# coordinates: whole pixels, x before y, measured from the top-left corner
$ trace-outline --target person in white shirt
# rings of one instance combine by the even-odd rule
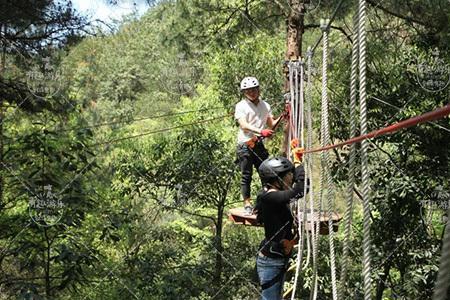
[[[241,191],[244,202],[244,207],[247,214],[253,214],[253,209],[251,199],[251,192],[250,188],[252,180],[253,167],[258,169],[260,165],[269,155],[264,146],[263,138],[272,136],[274,132],[273,128],[276,123],[278,123],[279,119],[274,120],[272,114],[270,105],[266,102],[260,99],[259,81],[254,77],[245,77],[241,82],[240,87],[244,97],[240,102],[236,104],[235,111],[235,118],[239,124],[239,130],[237,138],[237,155],[241,171]]]

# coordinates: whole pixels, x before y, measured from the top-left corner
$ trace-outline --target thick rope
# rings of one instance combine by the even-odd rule
[[[295,129],[294,138],[298,138],[299,136],[298,134],[300,125],[299,127],[300,122],[299,117],[299,103],[300,101],[299,96],[299,92],[298,87],[299,89],[298,82],[298,63],[295,62],[294,64],[295,66],[294,70],[295,80],[294,79],[295,97],[294,107],[295,111]]]
[[[438,277],[436,281],[432,300],[443,300],[447,299],[447,292],[449,288],[450,282],[450,227],[448,221],[445,227],[445,231],[442,248]],[[447,212],[447,216],[450,216],[450,205]]]
[[[343,245],[342,264],[340,281],[340,298],[344,299],[344,296],[347,278],[347,269],[349,262],[349,244],[351,229],[353,210],[353,191],[355,183],[356,163],[356,144],[352,144],[350,147],[349,160],[349,167],[348,176],[346,209],[344,217],[344,238]],[[352,49],[351,74],[350,91],[350,139],[357,135],[357,78],[358,68],[358,38],[357,27],[355,25]],[[358,19],[357,15],[355,15],[355,24],[357,25]]]
[[[299,102],[300,108],[300,136],[300,145],[303,149],[304,147],[304,129],[305,125],[304,118],[304,63],[303,58],[300,62],[300,104]]]
[[[286,150],[287,157],[291,157],[291,149],[290,145],[293,138],[293,133],[296,129],[295,128],[295,122],[291,121],[295,119],[295,114],[294,103],[295,99],[294,84],[294,67],[292,62],[289,62],[288,66],[289,68],[289,78],[290,98],[289,102],[290,100],[289,106],[290,104],[290,110],[289,127],[290,127],[288,135],[287,151]]]
[[[302,267],[302,271],[307,269],[306,268],[308,267],[311,260],[311,240],[309,232],[305,228],[306,232],[306,239],[307,251],[307,255],[305,263]],[[305,196],[305,208],[306,206],[307,200]],[[306,228],[306,221],[305,223],[304,222]],[[306,216],[306,213],[305,214]]]
[[[293,300],[295,299],[296,288],[298,283],[299,274],[302,264],[303,259],[304,241],[305,234],[307,234],[306,229],[306,201],[307,195],[305,194],[303,198],[303,217],[302,215],[301,204],[297,202],[297,216],[299,231],[298,229],[299,237],[299,243],[296,264],[294,280],[292,293],[290,298]],[[299,122],[302,124],[296,123],[297,133],[296,131],[297,137],[300,141],[301,140],[300,144],[304,144],[303,139],[302,131],[298,131],[303,127],[303,123],[302,116],[300,116],[301,112],[303,109],[303,104],[301,103],[303,100],[303,82],[298,83],[299,78],[302,82],[303,78],[303,73],[304,71],[302,62],[296,64],[296,69],[297,75],[295,79],[295,86],[297,95],[295,101],[295,107],[297,108],[296,117],[297,122]],[[305,161],[305,176],[304,189],[306,192],[308,175],[309,171]],[[298,76],[298,71],[300,71],[300,76]],[[300,87],[300,90],[296,89]],[[301,222],[301,218],[303,219]],[[309,252],[308,255],[309,258]]]
[[[304,76],[304,64],[303,59],[299,62],[300,76],[300,88],[299,105],[300,113],[299,111],[300,128],[301,128],[299,137],[300,141],[300,145],[304,148],[304,132],[303,134],[304,128],[304,82],[303,84]],[[306,192],[303,199],[303,210],[302,231],[302,240],[300,246],[301,246],[300,253],[300,263],[303,257],[303,252],[304,240],[305,234],[308,234],[306,229],[307,217],[307,197]],[[310,169],[307,164],[306,157],[304,164],[306,170],[305,171],[304,191],[308,190],[307,189],[308,178],[310,178]],[[308,250],[308,257],[310,256],[309,249]]]
[[[401,121],[373,131],[364,135],[360,135],[354,138],[348,139],[348,140],[313,149],[305,150],[303,154],[312,153],[326,151],[331,149],[340,148],[344,146],[363,141],[363,140],[372,139],[385,135],[389,134],[394,133],[403,129],[409,128],[419,124],[430,122],[444,118],[450,115],[450,104],[447,105],[411,118]]]
[[[362,176],[361,183],[361,192],[363,200],[363,267],[364,289],[364,300],[371,300],[371,287],[372,283],[371,276],[371,239],[370,234],[371,222],[370,218],[371,210],[370,206],[368,160],[368,147],[369,145],[367,140],[363,140],[361,143],[361,172]],[[366,0],[359,0],[359,20],[358,33],[359,37],[358,41],[359,47],[359,60],[360,106],[360,125],[361,135],[367,134],[367,118],[366,87],[366,31],[365,27],[366,15]]]
[[[318,186],[319,194],[319,199],[318,210],[317,215],[318,213],[315,231],[316,237],[315,235],[316,241],[315,240],[316,247],[316,260],[317,262],[317,258],[319,249],[320,233],[320,221],[324,212],[324,205],[323,207],[324,197],[325,177],[323,172],[321,171],[319,173],[319,188]],[[317,296],[319,287],[318,286],[318,278],[317,265],[316,267],[316,284],[314,292],[315,296],[316,298]],[[323,160],[321,156],[321,170],[323,169]],[[322,128],[323,126],[321,123],[321,131],[322,133]]]
[[[312,173],[313,159],[313,154],[309,153],[305,155],[305,160],[307,163],[309,174],[308,178],[310,178],[309,200],[311,216],[310,221],[311,240],[312,248],[313,277],[310,296],[310,300],[317,300],[317,290],[318,286],[317,273],[318,263],[317,265],[318,233],[316,236],[316,214],[314,208],[314,194]],[[307,149],[312,148],[312,135],[313,131],[312,124],[312,56],[313,54],[310,46],[307,51],[307,71],[306,100],[306,124],[307,136],[306,145]],[[319,228],[319,219],[317,223],[317,228]],[[319,213],[317,213],[317,218],[320,218]]]
[[[325,175],[326,179],[327,202],[328,218],[329,240],[331,271],[332,292],[333,300],[338,300],[337,292],[336,271],[336,263],[334,242],[333,219],[333,195],[334,197],[333,184],[330,169],[330,157],[328,151],[323,151],[322,154],[323,165],[324,167],[322,171]],[[321,27],[323,34],[323,47],[322,70],[322,124],[323,122],[322,131],[322,137],[321,142],[324,146],[330,143],[329,122],[328,107],[327,78],[328,56],[328,32],[329,34],[328,24],[329,20],[321,20]]]

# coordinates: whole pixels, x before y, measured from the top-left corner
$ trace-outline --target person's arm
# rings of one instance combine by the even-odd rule
[[[249,124],[244,117],[238,119],[238,122],[241,128],[241,129],[250,131],[257,134],[261,134],[261,130],[258,128]]]
[[[275,203],[280,204],[289,203],[293,198],[297,199],[303,196],[304,184],[302,183],[295,183],[293,187],[288,190],[278,191],[269,192],[266,196],[266,201],[269,203]]]
[[[273,120],[273,116],[269,116],[267,119],[267,124],[269,128],[273,130],[274,126],[278,123],[283,116],[284,115],[280,115],[278,118],[274,119]]]
[[[280,122],[281,122],[281,119],[287,116],[287,110],[285,109],[278,118],[274,119],[272,115],[270,113],[269,116],[267,118],[267,125],[270,129],[274,129],[275,126]]]
[[[303,197],[305,192],[304,190],[305,186],[304,185],[305,175],[304,166],[299,166],[295,168],[294,175],[294,183],[293,187],[287,190],[281,191],[273,191],[267,194],[267,201],[274,203],[287,203],[291,201],[291,199],[296,199]]]

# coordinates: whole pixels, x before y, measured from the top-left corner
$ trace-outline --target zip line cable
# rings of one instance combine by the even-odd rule
[[[125,119],[116,121],[107,122],[94,124],[89,126],[83,127],[77,127],[58,130],[60,132],[76,131],[94,128],[111,125],[126,123],[130,123],[147,120],[154,119],[164,118],[167,117],[176,116],[193,113],[220,109],[223,107],[214,107],[212,108],[205,108],[197,110],[193,110],[177,112],[170,113],[158,115],[156,115],[144,117],[128,120]]]
[[[329,19],[330,21],[327,25],[326,31],[327,30],[329,31],[334,20],[338,12],[344,1],[342,0],[340,0],[340,1],[337,5],[333,13]],[[311,53],[315,53],[315,51],[319,45],[323,37],[322,33],[319,38],[316,42],[311,51],[313,52]]]
[[[114,139],[90,145],[91,146],[96,146],[101,145],[110,144],[126,140],[140,137],[159,133],[166,132],[173,130],[175,130],[186,127],[193,126],[200,124],[211,122],[217,120],[223,120],[227,117],[232,115],[231,113],[212,118],[198,121],[196,122],[185,124],[180,125],[167,128],[144,132],[143,133],[130,136]]]
[[[107,144],[110,144],[118,142],[125,140],[136,138],[149,135],[160,133],[168,131],[175,130],[182,128],[196,125],[211,122],[216,120],[225,119],[225,118],[233,115],[233,113],[230,113],[223,115],[204,120],[201,120],[196,122],[185,124],[180,125],[167,128],[150,131],[139,134],[134,135],[121,138],[114,139],[97,143],[90,145],[91,146],[95,146]],[[277,103],[272,107],[276,107],[280,105],[281,104]],[[278,125],[281,120],[281,118],[277,124],[275,125]],[[194,111],[192,112],[196,112],[198,111]]]
[[[371,95],[368,95],[369,98],[381,103],[385,104],[385,105],[396,109],[400,111],[404,109],[404,108],[394,105],[384,100],[383,100]],[[439,119],[435,119],[437,120],[432,121],[434,120],[427,121],[424,123],[429,123],[434,126],[447,132],[450,132],[450,129],[443,126],[435,122]],[[329,87],[328,86],[328,90],[333,93],[336,97],[342,97],[335,90]],[[345,114],[344,112],[340,111],[343,117],[349,118],[349,115]],[[317,93],[318,91],[317,87],[314,86],[314,87]],[[406,104],[407,104],[413,99],[409,99]],[[319,77],[313,75],[317,80],[318,78]],[[395,116],[394,116],[389,119],[394,119]],[[339,109],[335,106],[334,106],[337,110]],[[357,89],[357,92],[359,92],[359,89]]]
[[[374,96],[370,95],[369,97],[379,102],[396,109],[400,111],[399,112],[403,110],[403,108],[399,107],[385,101],[378,98]],[[443,126],[433,121],[429,121],[430,124],[443,130],[450,133],[450,129]],[[392,117],[391,119],[393,119]]]
[[[164,118],[167,117],[183,115],[193,113],[207,111],[220,109],[222,107],[215,107],[211,108],[206,108],[197,110],[193,110],[178,112],[164,114],[145,117],[128,120],[121,120],[109,122],[99,123],[84,127],[76,127],[64,129],[56,130],[55,128],[55,131],[60,132],[65,132],[85,130],[88,129],[111,125],[127,123],[129,122],[131,123],[139,121],[154,119]],[[13,140],[14,143],[24,136],[20,136],[22,137],[17,137],[13,138],[11,137],[7,139],[12,140]],[[128,125],[129,124],[125,124],[124,126]]]
[[[306,149],[303,153],[312,153],[319,152],[341,147],[347,145],[363,141],[369,139],[374,138],[388,134],[394,133],[402,129],[408,128],[420,124],[436,120],[442,119],[450,114],[450,103],[445,106],[430,112],[425,113],[421,115],[410,118],[373,131],[364,135],[349,139],[345,141],[333,144],[327,145],[326,146],[312,149]]]

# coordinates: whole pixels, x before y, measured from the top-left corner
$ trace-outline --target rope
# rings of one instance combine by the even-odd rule
[[[310,222],[311,240],[313,256],[312,255],[313,267],[313,276],[310,296],[310,300],[316,300],[317,296],[317,290],[318,286],[317,273],[318,263],[317,265],[318,235],[318,231],[316,235],[316,219],[314,207],[314,201],[312,173],[313,159],[313,155],[309,153],[305,155],[305,160],[308,174],[307,178],[311,178],[310,183],[309,197],[311,217]],[[313,131],[312,122],[312,57],[312,49],[309,47],[307,51],[307,75],[306,98],[306,119],[307,135],[306,146],[309,150],[312,146],[312,135]],[[320,221],[318,218],[317,227],[319,230]],[[317,217],[320,218],[318,213]]]
[[[145,120],[162,118],[187,114],[193,113],[213,110],[222,109],[221,107],[214,107],[212,108],[206,108],[195,110],[184,111],[171,113],[162,114],[139,118],[127,120],[126,119],[115,121],[99,123],[84,127],[78,127],[63,129],[58,129],[59,132],[76,131],[94,128],[111,125],[121,124],[130,122],[131,123]]]
[[[372,283],[371,276],[371,245],[370,230],[371,226],[370,213],[371,215],[369,188],[368,153],[368,142],[364,139],[361,144],[361,187],[361,192],[363,200],[363,258],[364,298],[366,300],[371,300],[371,287]],[[359,61],[360,107],[360,127],[361,135],[367,134],[367,113],[366,90],[366,32],[365,28],[366,14],[366,0],[359,0],[359,22],[358,31]]]
[[[301,142],[300,146],[304,149],[304,62],[302,59],[300,62],[300,123],[300,142]]]
[[[304,145],[303,136],[304,121],[303,118],[303,98],[304,87],[303,82],[304,78],[303,73],[304,73],[303,62],[294,62],[295,70],[296,75],[294,84],[295,84],[296,95],[294,103],[295,110],[294,114],[295,124],[296,124],[295,137],[300,139],[300,145]],[[294,280],[292,292],[291,299],[294,300],[296,291],[297,284],[302,263],[303,259],[304,242],[305,238],[305,234],[307,234],[306,227],[306,219],[307,215],[306,210],[306,197],[306,193],[303,197],[303,216],[300,203],[297,204],[297,213],[299,240],[299,244],[296,263]],[[307,179],[308,177],[307,173],[308,171],[306,166],[305,171],[305,176],[304,189],[306,192],[307,186]],[[309,250],[307,257],[311,257],[310,256]],[[299,221],[301,217],[304,221]],[[297,75],[300,70],[300,76]],[[305,161],[305,167],[306,165],[306,159]],[[298,82],[300,78],[300,83]]]
[[[438,275],[433,295],[433,300],[443,300],[447,299],[447,292],[449,288],[450,268],[450,227],[448,221],[445,227],[445,232],[443,241],[442,250]],[[447,216],[450,216],[450,205],[447,212]]]
[[[302,270],[306,270],[310,262],[311,258],[311,242],[310,235],[307,230],[306,232],[306,236],[307,254],[306,261],[303,267],[302,266]],[[305,221],[305,225],[306,227],[306,223]],[[305,202],[306,204],[306,201]]]
[[[295,99],[294,103],[295,111],[294,117],[295,115],[295,129],[294,138],[298,138],[299,136],[299,126],[300,122],[299,117],[299,72],[299,67],[298,63],[294,63],[295,67],[294,71],[295,79],[294,83],[295,85]]]
[[[192,126],[217,120],[222,120],[231,115],[233,114],[226,114],[220,116],[191,123],[184,124],[172,127],[146,132],[139,134],[110,140],[90,145],[91,147],[100,145],[109,144],[126,140],[140,137],[168,131],[179,129],[185,127]]]
[[[290,145],[293,138],[293,132],[295,132],[296,125],[295,121],[293,122],[291,121],[295,119],[295,112],[294,101],[295,97],[294,84],[294,69],[293,62],[289,62],[289,77],[290,99],[290,108],[289,127],[290,129],[288,135],[287,152],[286,150],[287,156],[287,157],[291,157],[291,149]]]
[[[336,263],[334,241],[333,221],[332,217],[333,209],[333,183],[329,167],[330,165],[330,161],[329,152],[326,151],[321,153],[323,167],[322,171],[325,175],[326,180],[325,185],[327,200],[328,218],[330,255],[331,271],[332,292],[333,300],[337,300]],[[323,34],[323,47],[322,70],[322,135],[321,140],[322,146],[328,145],[330,140],[329,125],[328,105],[327,82],[328,52],[328,35],[329,31],[328,26],[330,20],[321,20],[321,27]]]
[[[445,106],[430,112],[425,113],[421,115],[407,119],[403,121],[396,123],[390,125],[373,131],[369,133],[334,144],[330,144],[326,146],[313,149],[305,150],[304,154],[324,151],[363,141],[369,139],[396,132],[402,129],[408,128],[420,124],[425,123],[443,118],[450,114],[450,103]]]
[[[328,24],[326,24],[326,31],[329,31],[334,20],[337,14],[337,13],[342,5],[344,1],[342,0],[340,0],[340,1],[337,5],[332,15],[329,20]],[[319,45],[321,41],[323,36],[321,34],[319,38],[313,47],[312,51],[311,49],[312,53],[314,53],[316,49]]]
[[[347,189],[347,194],[346,209],[344,217],[344,232],[343,251],[342,258],[341,281],[340,298],[344,298],[345,289],[347,278],[347,267],[349,263],[349,240],[351,232],[351,228],[353,211],[353,191],[355,183],[356,163],[356,144],[352,144],[350,148],[349,159],[349,165]],[[356,116],[357,112],[357,84],[358,62],[358,35],[356,30],[354,30],[355,39],[353,39],[352,52],[351,72],[350,93],[350,138],[356,137],[357,132]],[[357,24],[357,15],[355,15],[355,24]]]

